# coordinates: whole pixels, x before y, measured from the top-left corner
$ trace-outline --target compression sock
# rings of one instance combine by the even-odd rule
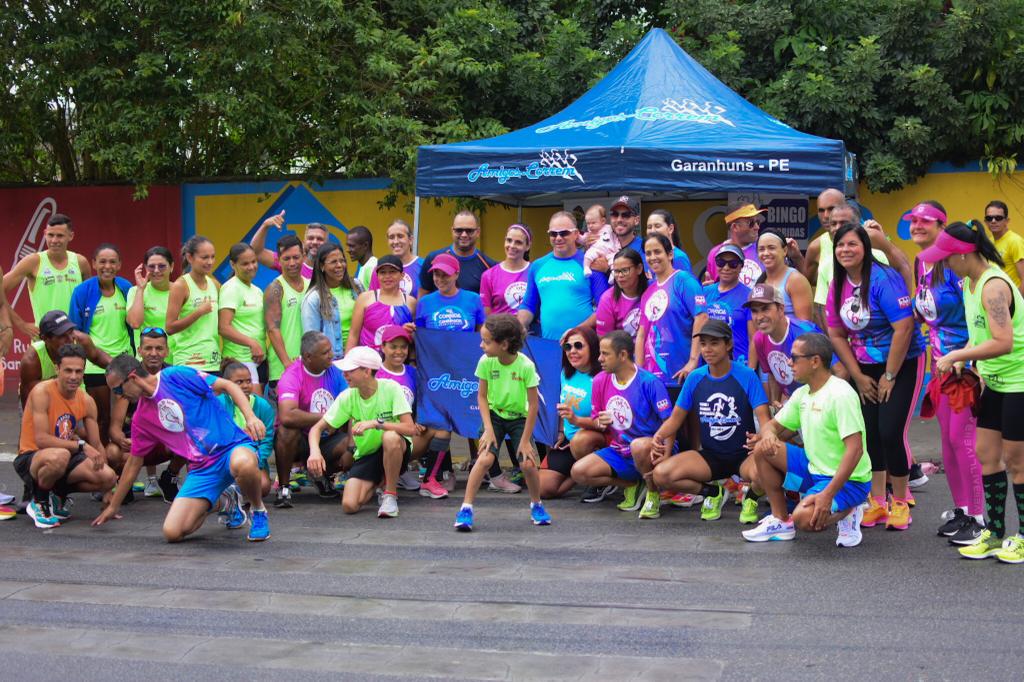
[[[703,484],[699,494],[705,498],[716,497],[722,493],[722,489],[720,485],[716,484]]]
[[[998,539],[1005,536],[1005,516],[1008,488],[1008,479],[1005,471],[982,476],[982,482],[985,499],[986,511],[989,517],[987,527]]]
[[[1018,520],[1024,520],[1024,483],[1020,484],[1014,483],[1014,492],[1018,513]],[[1019,525],[1023,528],[1017,533],[1024,535],[1024,521],[1021,521]]]

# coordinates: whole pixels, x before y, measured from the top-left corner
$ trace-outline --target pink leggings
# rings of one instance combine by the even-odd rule
[[[940,426],[941,436],[942,456],[948,483],[955,507],[966,507],[968,515],[981,515],[984,511],[984,500],[981,479],[981,467],[975,452],[976,420],[969,408],[957,413],[950,407],[948,396],[942,395],[936,409],[936,417]]]

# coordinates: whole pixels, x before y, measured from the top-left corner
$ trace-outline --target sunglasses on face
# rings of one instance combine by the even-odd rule
[[[453,228],[453,231],[458,235],[470,235],[476,232],[476,228]]]
[[[715,264],[720,268],[739,268],[741,264],[739,260],[732,258],[715,258]]]
[[[572,350],[580,351],[580,350],[584,349],[585,345],[583,342],[576,341],[571,343],[567,342],[563,344],[563,350],[567,353]]]
[[[990,223],[1005,220],[1006,216],[985,216],[984,221]]]
[[[129,377],[135,376],[135,372],[131,371],[121,384],[111,389],[111,393],[116,396],[123,396],[124,389],[124,385]]]
[[[616,218],[631,218],[634,214],[630,211],[611,211],[609,216]]]
[[[572,232],[567,230],[560,231],[549,231],[548,234],[550,238],[565,238],[569,236]]]

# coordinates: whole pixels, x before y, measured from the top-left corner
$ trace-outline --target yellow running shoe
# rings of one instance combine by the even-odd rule
[[[990,557],[995,556],[1002,550],[1002,540],[994,536],[989,529],[985,529],[973,544],[961,547],[958,550],[962,557],[970,559],[986,559]]]
[[[1004,541],[1002,547],[995,555],[998,560],[1005,563],[1017,564],[1024,563],[1024,538],[1020,535],[1016,535],[1009,538]]]

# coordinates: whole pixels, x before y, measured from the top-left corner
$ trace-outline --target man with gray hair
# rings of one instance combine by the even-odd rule
[[[278,488],[274,505],[279,508],[292,508],[290,481],[292,463],[304,464],[310,454],[307,436],[310,429],[322,418],[336,398],[347,386],[341,370],[332,364],[331,341],[319,331],[308,331],[302,337],[299,358],[285,370],[278,384],[278,406],[274,448],[278,479]],[[342,455],[347,451],[348,439],[346,430],[337,430],[320,443],[328,475],[340,471]],[[321,497],[337,497],[337,492],[322,478],[315,481]]]
[[[860,524],[871,481],[871,465],[866,443],[866,430],[858,394],[849,383],[832,374],[830,367],[834,353],[831,342],[822,333],[808,333],[796,338],[791,354],[794,377],[802,385],[759,433],[748,435],[747,446],[755,460],[759,483],[765,490],[771,504],[771,514],[763,518],[755,528],[741,533],[748,542],[793,540],[797,528],[814,533],[834,524],[838,524],[837,546],[856,547],[862,540]],[[786,506],[786,490],[803,494],[791,516]],[[798,430],[803,435],[803,448],[791,443]]]

